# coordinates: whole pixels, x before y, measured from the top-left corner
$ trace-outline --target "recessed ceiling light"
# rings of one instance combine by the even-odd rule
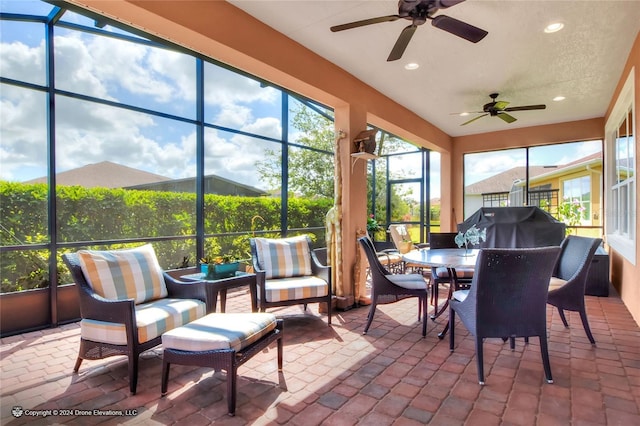
[[[564,26],[565,25],[561,22],[553,22],[546,26],[544,30],[545,33],[553,33],[561,30]]]
[[[553,98],[553,101],[559,102],[560,101],[565,100],[565,97],[563,96],[557,96]]]
[[[463,112],[458,115],[460,116],[467,116],[470,114],[467,112]]]
[[[403,67],[407,70],[413,70],[418,69],[420,65],[412,62],[413,63],[408,63]]]

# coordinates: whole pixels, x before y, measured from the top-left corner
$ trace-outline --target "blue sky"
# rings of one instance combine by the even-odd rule
[[[195,120],[195,59],[184,54],[56,27],[54,34],[57,88],[63,90],[160,111],[188,119]],[[57,169],[62,171],[105,160],[174,178],[195,175],[194,157],[196,130],[192,124],[58,96],[56,102]],[[278,90],[208,63],[205,67],[205,119],[220,125],[278,139],[281,134],[281,94]],[[22,181],[46,175],[46,123],[44,94],[40,92],[3,84],[0,96],[2,115],[0,122],[3,134],[0,150],[0,177],[7,180]],[[2,21],[0,32],[1,75],[39,85],[45,85],[44,28],[43,24]],[[209,129],[207,133],[207,158],[205,167],[219,175],[251,185],[262,186],[256,173],[245,171],[263,156],[262,148],[258,148],[254,138]],[[27,13],[28,7],[35,7],[36,13],[47,13],[52,6],[39,2],[2,2],[2,12]],[[62,21],[93,25],[87,18],[67,12]],[[220,157],[221,148],[230,144],[239,155]]]
[[[189,119],[195,118],[195,60],[187,55],[65,29],[57,28],[54,37],[56,49],[56,86],[61,89],[157,110]],[[194,172],[195,129],[193,125],[69,99],[60,99],[57,121],[58,159],[57,167],[61,171],[100,161],[108,160],[173,178],[192,176]],[[205,120],[221,125],[273,138],[280,138],[282,126],[279,91],[214,65],[205,64]],[[0,178],[21,181],[46,175],[46,151],[42,148],[45,124],[42,93],[16,89],[3,84],[0,95],[3,136],[0,148]],[[0,30],[0,75],[42,85],[45,78],[44,49],[44,25],[28,24],[35,31],[24,31],[26,23],[3,21]],[[207,169],[221,176],[259,187],[263,185],[256,173],[246,171],[264,155],[255,139],[218,131],[207,131]],[[466,184],[473,183],[522,163],[522,151],[511,150],[472,156],[466,164]],[[531,149],[531,164],[559,165],[569,162],[600,149],[599,143],[583,143]],[[44,2],[2,0],[0,4],[3,12],[47,14],[52,6]],[[432,161],[432,197],[439,197],[440,161]],[[62,21],[93,25],[92,20],[66,12]],[[410,161],[401,165],[406,176],[421,165]],[[226,145],[242,155],[220,156]],[[104,30],[121,32],[107,26]]]

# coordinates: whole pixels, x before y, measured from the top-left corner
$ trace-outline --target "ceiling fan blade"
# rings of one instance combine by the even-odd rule
[[[508,123],[512,123],[516,121],[517,119],[514,117],[504,112],[500,112],[496,115],[503,120]]]
[[[466,0],[438,0],[437,3],[438,8],[447,8],[455,5],[465,1]]]
[[[505,110],[505,109],[509,103],[508,101],[496,101],[494,107],[497,110]]]
[[[485,116],[489,115],[490,114],[486,113],[485,114],[478,116],[461,124],[461,126],[466,125],[475,121]]]
[[[465,39],[471,42],[476,43],[483,39],[488,33],[488,32],[467,23],[445,15],[439,15],[432,19],[432,25],[438,28]]]
[[[330,27],[331,32],[336,32],[350,29],[384,22],[388,22],[395,21],[401,17],[398,15],[389,15],[375,18],[371,18],[344,24],[334,26]]]
[[[505,108],[504,111],[520,111],[533,110],[537,110],[546,109],[546,105],[542,104],[538,104],[540,105],[535,105],[521,106]]]
[[[397,40],[386,61],[393,61],[397,60],[401,58],[417,27],[418,26],[413,24],[404,28]]]
[[[449,115],[455,115],[462,116],[470,114],[483,114],[486,112],[484,111],[468,111],[464,112],[461,112],[449,113]]]

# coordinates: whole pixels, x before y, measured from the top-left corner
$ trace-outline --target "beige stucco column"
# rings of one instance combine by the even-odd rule
[[[356,160],[351,157],[351,153],[356,151],[353,140],[360,132],[366,129],[367,123],[367,115],[364,106],[343,105],[335,108],[335,120],[336,132],[343,131],[345,138],[335,138],[340,145],[336,151],[336,162],[339,162],[339,169],[335,173],[340,173],[340,177],[336,179],[337,191],[337,197],[341,202],[339,206],[339,211],[341,219],[341,242],[340,253],[342,257],[340,264],[340,271],[334,275],[338,281],[334,284],[339,308],[351,307],[356,301],[356,296],[361,294],[364,284],[364,276],[357,283],[355,270],[359,249],[356,237],[358,233],[366,229],[366,195],[367,191],[366,178],[366,161]]]

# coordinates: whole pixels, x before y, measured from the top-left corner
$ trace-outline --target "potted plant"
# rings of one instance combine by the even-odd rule
[[[205,279],[212,280],[233,277],[238,270],[239,265],[239,261],[235,259],[232,255],[219,255],[217,256],[200,258],[201,266],[201,272],[205,275]]]
[[[373,214],[370,214],[368,218],[367,219],[367,232],[371,240],[374,241],[375,239],[375,233],[381,230],[381,228],[378,222],[375,218]]]

